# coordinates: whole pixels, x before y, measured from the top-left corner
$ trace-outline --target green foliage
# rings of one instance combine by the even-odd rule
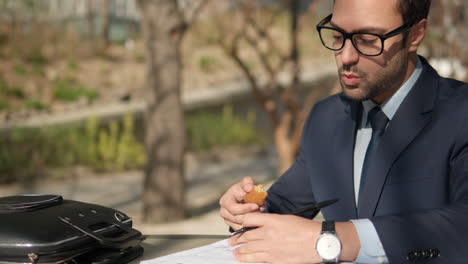
[[[69,60],[67,63],[67,68],[71,70],[78,70],[79,68],[79,66],[77,62],[73,60]]]
[[[136,139],[134,119],[131,114],[127,114],[121,122],[113,121],[106,125],[101,125],[98,119],[94,117],[87,120],[85,124],[68,126],[40,128],[27,128],[15,129],[7,133],[3,132],[0,147],[0,183],[12,182],[45,168],[61,168],[76,165],[81,165],[100,171],[112,171],[142,168],[147,159],[143,145]],[[258,133],[255,127],[255,112],[249,112],[246,121],[235,116],[231,106],[225,106],[222,113],[216,112],[200,111],[187,115],[187,125],[190,149],[195,151],[202,150],[208,150],[215,146],[258,144],[265,144],[265,138]]]
[[[198,112],[188,116],[187,121],[187,129],[189,141],[189,148],[193,150],[208,150],[215,146],[237,145],[260,144],[264,144],[266,140],[264,136],[260,135],[255,127],[255,113],[252,111],[248,113],[247,120],[243,120],[233,115],[232,106],[224,106],[222,114],[203,111]]]
[[[89,164],[95,167],[98,165],[97,158],[98,157],[97,150],[97,144],[94,143],[98,141],[98,136],[97,138],[99,126],[97,117],[91,117],[87,122],[85,128],[84,138],[81,140],[77,140],[75,146],[79,151],[79,159],[82,160],[85,164]],[[79,139],[79,136],[76,137]]]
[[[114,161],[116,157],[118,135],[117,132],[118,127],[116,122],[112,121],[107,131],[102,129],[99,133],[98,142],[98,154],[100,158],[104,161],[101,163],[102,169],[108,169],[114,164],[109,164],[109,161]]]
[[[46,75],[45,71],[44,70],[42,65],[33,64],[31,68],[31,72],[34,74],[35,74],[39,76],[45,77]]]
[[[25,98],[25,94],[22,87],[17,86],[9,87],[7,86],[5,91],[7,96],[8,95],[13,96],[19,98]]]
[[[99,96],[99,95],[98,91],[94,90],[91,90],[89,89],[85,91],[85,94],[88,99],[88,100],[92,101],[96,100]]]
[[[2,47],[6,45],[8,43],[9,39],[9,35],[3,32],[0,32],[0,47]]]
[[[37,171],[39,166],[50,168],[59,168],[74,165],[81,165],[100,170],[110,171],[128,169],[141,168],[146,160],[143,146],[134,137],[134,123],[132,115],[127,115],[121,127],[116,121],[112,122],[107,126],[100,127],[97,118],[90,118],[83,126],[54,127],[30,129],[16,129],[4,135],[4,139],[0,145],[0,183],[10,182],[23,177],[22,175]]]
[[[25,96],[24,92],[22,88],[18,86],[10,87],[10,86],[4,78],[0,75],[0,95],[17,97],[18,98],[24,98]]]
[[[0,111],[5,110],[9,108],[8,102],[1,100],[0,101]]]
[[[200,69],[204,72],[210,72],[215,69],[216,64],[216,60],[214,57],[208,56],[202,56],[199,60],[199,65]]]
[[[28,72],[27,71],[25,67],[21,65],[17,65],[16,67],[15,65],[15,71],[18,76],[23,76],[27,75]]]
[[[145,61],[146,60],[144,55],[140,53],[137,53],[134,55],[136,62],[140,63],[144,63]]]
[[[36,8],[38,5],[37,6],[37,1],[31,0],[23,0],[22,3],[23,1],[23,5],[32,10]]]
[[[78,100],[79,98],[83,96],[87,98],[91,101],[97,99],[99,95],[96,90],[89,89],[83,86],[76,82],[76,80],[69,78],[59,79],[55,81],[54,90],[54,96],[58,99],[62,101],[71,102]]]
[[[47,57],[45,57],[39,49],[33,49],[26,55],[25,60],[28,62],[32,64],[39,65],[44,65],[48,63],[48,61]]]
[[[4,80],[2,76],[0,76],[0,94],[6,95],[9,89],[9,87],[8,83]]]
[[[440,32],[432,31],[434,30],[429,30],[426,36],[426,42],[431,41],[439,41],[443,40],[443,36]]]
[[[146,160],[145,151],[142,145],[138,143],[134,135],[134,121],[131,115],[127,114],[124,119],[123,130],[119,141],[117,147],[116,161],[116,165],[118,169],[127,169],[128,164],[145,164]]]
[[[26,108],[38,110],[44,110],[48,109],[48,107],[47,105],[43,103],[38,100],[34,99],[27,99],[25,103]]]

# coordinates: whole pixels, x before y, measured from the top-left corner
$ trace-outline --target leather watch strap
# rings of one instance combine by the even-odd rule
[[[323,221],[322,224],[322,232],[335,232],[335,222],[333,221]]]

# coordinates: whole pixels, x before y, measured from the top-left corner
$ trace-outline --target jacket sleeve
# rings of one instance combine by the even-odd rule
[[[312,191],[309,174],[311,172],[306,167],[307,165],[305,159],[306,154],[303,146],[306,146],[304,135],[306,135],[311,123],[311,118],[313,111],[311,113],[304,124],[299,153],[291,167],[284,173],[283,173],[268,191],[268,197],[265,204],[266,208],[265,212],[273,213],[286,214],[290,213],[296,209],[301,208],[315,202],[315,199]],[[311,219],[319,212],[311,212],[302,214],[301,216]]]

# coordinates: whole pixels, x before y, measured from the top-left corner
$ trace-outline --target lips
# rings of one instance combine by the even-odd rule
[[[360,77],[358,75],[352,74],[348,74],[344,73],[340,75],[343,83],[347,86],[356,86],[360,81]]]

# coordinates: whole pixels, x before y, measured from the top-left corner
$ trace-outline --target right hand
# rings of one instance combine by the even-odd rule
[[[257,204],[249,203],[243,203],[243,197],[249,192],[253,190],[254,186],[254,180],[250,177],[245,177],[242,181],[238,183],[231,186],[220,199],[219,203],[220,205],[220,215],[224,220],[224,222],[235,230],[237,230],[243,227],[242,224],[244,215],[248,213],[255,212],[262,210]]]

